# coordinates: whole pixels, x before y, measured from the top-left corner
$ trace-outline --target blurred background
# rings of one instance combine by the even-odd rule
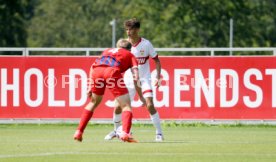
[[[116,27],[115,31],[117,40],[119,38],[126,37],[123,27],[124,20],[134,17],[140,19],[142,23],[141,30],[141,35],[151,41],[155,47],[169,48],[182,47],[229,47],[229,36],[230,21],[232,18],[233,24],[233,47],[276,47],[276,0],[0,0],[0,47],[108,47],[112,46],[112,28],[115,22]]]

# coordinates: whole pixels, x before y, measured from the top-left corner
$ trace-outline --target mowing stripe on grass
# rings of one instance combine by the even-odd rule
[[[138,156],[142,154],[144,156],[177,156],[175,155],[182,156],[248,156],[257,157],[261,156],[272,157],[276,157],[276,154],[261,153],[255,154],[257,153],[164,153],[166,152],[160,153],[162,152],[156,153],[131,153],[111,152],[57,152],[53,153],[49,152],[47,153],[27,154],[1,155],[0,154],[0,159],[10,158],[29,157],[40,157],[47,156],[66,155],[125,155]]]

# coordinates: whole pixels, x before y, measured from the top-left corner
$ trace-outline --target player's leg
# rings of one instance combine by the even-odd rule
[[[121,108],[119,103],[117,99],[115,101],[115,107],[113,116],[114,128],[116,130],[121,126],[122,116],[122,108]],[[135,95],[136,91],[135,88],[127,87],[129,96],[130,98],[130,103],[133,99],[134,100]]]
[[[114,110],[113,117],[114,130],[107,134],[104,139],[107,140],[111,140],[117,136],[116,131],[121,125],[122,115],[122,110],[117,100],[114,101],[115,106]]]
[[[97,107],[101,101],[102,99],[102,95],[97,95],[93,93],[92,92],[91,100],[86,106],[81,116],[80,122],[76,131],[74,135],[74,139],[81,142],[82,140],[82,135],[88,123],[92,116],[94,111]]]
[[[156,141],[164,141],[163,134],[161,126],[159,114],[154,105],[153,100],[153,94],[150,80],[146,79],[141,79],[141,83],[143,94],[144,97],[146,101],[146,105],[147,109],[150,114],[150,117],[152,121],[154,126],[156,129]]]
[[[114,109],[113,118],[114,130],[107,134],[104,139],[107,140],[112,140],[115,136],[116,138],[116,130],[121,126],[122,116],[122,110],[118,102],[119,101],[115,99],[114,104]],[[136,91],[134,87],[133,79],[132,74],[130,70],[129,70],[125,72],[124,77],[124,82],[126,87],[127,87],[131,102],[134,99]]]
[[[119,104],[122,109],[122,131],[123,129],[121,136],[120,134],[120,138],[124,141],[129,142],[138,142],[132,138],[130,134],[130,130],[132,125],[132,116],[133,118],[131,106],[129,95],[130,94],[125,94],[123,95],[119,96],[115,99],[117,100]]]
[[[153,102],[153,98],[151,97],[145,97],[146,102],[146,106],[148,110],[149,114],[150,112],[150,117],[156,129],[156,138],[155,140],[159,142],[159,141],[163,141],[164,140],[163,135],[162,129],[161,126],[159,114],[157,110],[155,108]]]
[[[123,79],[123,78],[120,72],[121,71],[115,71],[113,75],[112,73],[112,79],[116,81],[115,82],[114,87],[110,88],[110,90],[118,102],[122,110],[122,135],[120,135],[120,139],[124,141],[131,142],[137,142],[131,137],[130,132],[130,131],[132,124],[132,112],[130,99],[128,91],[125,84],[120,81]]]
[[[119,127],[120,125],[121,127],[122,115],[122,109],[119,104],[117,100],[115,100],[115,107],[113,115],[114,128],[115,132]]]
[[[92,116],[94,111],[101,101],[105,90],[105,86],[106,86],[104,79],[103,81],[102,79],[104,74],[105,68],[95,68],[90,79],[93,79],[93,83],[99,83],[99,81],[101,81],[103,83],[101,87],[94,85],[92,85],[90,91],[91,95],[89,95],[90,99],[90,101],[85,107],[81,116],[80,122],[76,131],[74,135],[74,139],[81,142],[82,140],[82,135],[88,123]],[[100,79],[102,80],[98,80],[99,79]]]

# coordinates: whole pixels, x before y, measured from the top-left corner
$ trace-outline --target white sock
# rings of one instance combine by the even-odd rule
[[[122,113],[118,114],[116,114],[114,113],[113,116],[114,127],[114,131],[116,131],[117,130],[120,125],[121,127]]]
[[[150,116],[154,126],[155,126],[156,130],[156,134],[163,134],[162,131],[160,121],[159,113],[157,111],[155,114],[151,115]]]

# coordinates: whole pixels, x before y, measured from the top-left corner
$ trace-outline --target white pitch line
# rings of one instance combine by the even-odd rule
[[[49,152],[47,153],[28,154],[6,155],[0,155],[0,159],[10,158],[29,157],[41,157],[46,156],[65,155],[131,155],[135,156],[139,155],[148,156],[173,156],[177,155],[186,156],[255,156],[253,157],[260,156],[276,156],[276,154],[272,154],[254,153],[130,153],[112,152],[70,152],[59,152],[53,153]]]

